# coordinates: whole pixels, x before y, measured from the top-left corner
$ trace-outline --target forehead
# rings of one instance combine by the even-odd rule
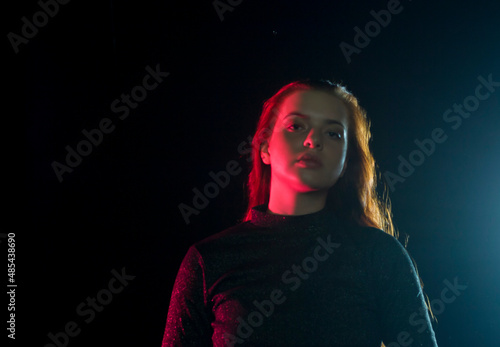
[[[337,120],[347,124],[348,117],[346,108],[343,102],[337,97],[326,92],[315,90],[307,90],[303,91],[297,91],[286,97],[281,104],[278,118],[282,118],[290,113],[299,112],[313,118],[324,118]]]

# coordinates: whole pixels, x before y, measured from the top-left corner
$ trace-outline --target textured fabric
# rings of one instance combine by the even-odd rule
[[[437,345],[414,267],[404,247],[393,237],[376,228],[347,226],[326,209],[310,214],[298,216],[281,216],[266,213],[268,205],[259,205],[252,210],[252,219],[234,226],[192,245],[189,249],[180,267],[172,294],[162,346],[380,346],[382,341],[389,347],[404,346],[420,346],[433,347]]]

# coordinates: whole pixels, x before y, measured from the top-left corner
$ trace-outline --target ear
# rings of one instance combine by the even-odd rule
[[[262,160],[265,164],[270,165],[270,156],[268,150],[269,146],[268,141],[263,141],[260,147],[260,153]]]

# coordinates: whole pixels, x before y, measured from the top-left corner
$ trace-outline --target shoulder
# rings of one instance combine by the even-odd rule
[[[398,239],[382,230],[374,227],[362,226],[350,226],[346,227],[348,234],[350,234],[354,240],[365,243],[368,245],[372,245],[378,248],[387,249],[399,250],[404,249],[403,245]]]
[[[396,286],[402,287],[409,286],[419,288],[417,272],[412,258],[407,250],[400,241],[393,236],[379,229],[370,227],[358,227],[357,233],[363,234],[370,244],[370,248],[368,251],[368,265],[370,269],[379,281],[387,281],[397,283]]]
[[[399,262],[408,263],[412,263],[408,252],[400,240],[380,229],[372,227],[360,226],[352,226],[347,228],[347,235],[357,247],[364,249],[368,254],[373,264],[378,264],[385,263],[387,264]]]
[[[192,265],[196,263],[202,267],[204,262],[208,257],[216,255],[226,251],[246,237],[243,236],[249,234],[249,231],[255,229],[255,226],[248,222],[241,222],[214,234],[192,244],[187,251],[184,258],[184,262]]]
[[[206,254],[209,252],[215,252],[221,250],[227,249],[227,247],[236,245],[241,243],[254,233],[258,228],[249,221],[243,221],[245,222],[240,222],[221,231],[207,237],[193,244],[191,247],[196,249],[200,254]]]
[[[224,241],[242,236],[253,230],[258,228],[249,221],[244,221],[236,224],[220,231],[201,240],[195,243],[195,245],[200,246],[218,242]]]

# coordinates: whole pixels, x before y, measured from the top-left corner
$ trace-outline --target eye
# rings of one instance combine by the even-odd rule
[[[295,131],[299,130],[303,127],[299,124],[297,123],[293,123],[288,126],[287,127],[288,130]]]
[[[332,137],[330,138],[338,139],[342,139],[342,134],[341,132],[333,131],[328,131],[328,136]]]

